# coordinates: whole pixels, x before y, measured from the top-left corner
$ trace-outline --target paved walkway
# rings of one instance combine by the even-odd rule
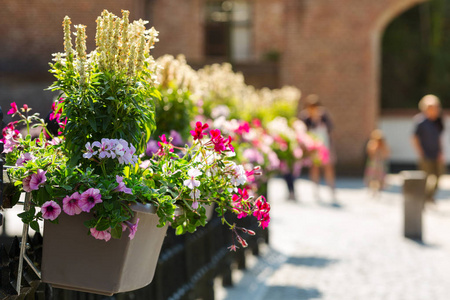
[[[326,187],[320,186],[321,203],[313,199],[313,185],[305,180],[297,180],[295,186],[298,198],[296,202],[287,200],[287,188],[282,180],[274,179],[269,184],[269,197],[272,206],[270,232],[271,243],[269,247],[264,248],[260,257],[251,259],[250,268],[236,277],[237,282],[233,288],[219,289],[216,294],[218,299],[227,300],[243,299],[260,300],[320,299],[339,300],[450,300],[450,177],[444,177],[436,206],[426,208],[424,216],[424,243],[419,243],[403,238],[401,179],[397,176],[390,176],[388,190],[377,199],[371,198],[360,179],[340,179],[337,183],[337,196],[339,205],[334,205],[328,200],[329,194]]]

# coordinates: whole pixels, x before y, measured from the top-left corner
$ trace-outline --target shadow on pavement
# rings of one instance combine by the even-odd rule
[[[415,243],[420,246],[424,247],[425,248],[435,249],[440,248],[440,246],[436,244],[433,244],[427,243],[422,240],[417,239],[413,239],[407,238],[407,240]]]
[[[343,205],[338,202],[330,202],[332,203],[328,202],[318,201],[317,203],[321,206],[334,209],[343,209],[344,207]]]
[[[338,260],[321,257],[309,256],[305,256],[307,257],[289,257],[286,262],[286,263],[294,265],[310,267],[317,268],[324,268],[331,264],[338,262]]]
[[[267,292],[262,300],[271,300],[286,299],[284,300],[293,299],[299,300],[318,299],[323,297],[322,293],[315,288],[300,288],[293,286],[272,286],[268,288]]]

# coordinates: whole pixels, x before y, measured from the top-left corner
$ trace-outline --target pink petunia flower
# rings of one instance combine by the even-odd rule
[[[36,173],[31,175],[31,179],[29,183],[29,186],[31,190],[37,190],[42,186],[44,185],[46,181],[46,177],[45,175],[47,171],[43,171],[42,169],[38,169],[37,171],[37,175]]]
[[[63,210],[66,214],[71,215],[76,215],[80,214],[83,210],[79,207],[79,203],[80,195],[77,191],[70,196],[66,196],[63,200]]]
[[[90,210],[98,203],[104,202],[102,201],[100,192],[98,189],[90,188],[89,189],[82,193],[78,202],[78,206],[80,207],[82,211],[86,212],[90,212]]]
[[[22,180],[23,190],[26,192],[30,192],[33,190],[30,187],[31,175]]]
[[[110,240],[111,238],[111,233],[108,231],[107,230],[103,231],[99,231],[94,228],[90,228],[90,232],[93,237],[100,240],[105,240],[106,242]]]
[[[59,215],[61,212],[61,207],[54,201],[48,201],[44,203],[41,208],[42,217],[45,219],[52,220],[52,221],[56,219]]]
[[[128,221],[124,221],[126,222],[122,223],[122,230],[124,231],[128,228],[130,232],[129,235],[130,240],[132,240],[134,237],[136,233],[138,225],[140,219],[138,217],[135,224],[133,224]]]
[[[9,115],[14,114],[18,112],[18,108],[16,103],[14,102],[11,103],[11,109],[6,113]]]
[[[123,177],[116,175],[116,180],[119,185],[114,189],[114,191],[123,192],[127,194],[133,194],[131,188],[128,188],[126,187],[124,182],[123,181]]]

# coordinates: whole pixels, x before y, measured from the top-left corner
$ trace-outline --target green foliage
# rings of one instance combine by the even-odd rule
[[[67,119],[64,135],[66,139],[66,151],[76,154],[71,158],[71,166],[77,165],[81,157],[81,153],[87,142],[98,141],[103,138],[118,139],[126,139],[136,146],[138,153],[144,153],[146,143],[155,126],[153,101],[159,98],[159,92],[147,82],[138,78],[132,82],[123,74],[112,74],[95,70],[89,85],[83,87],[78,84],[78,79],[72,72],[70,67],[59,64],[55,64],[52,71],[57,79],[50,89],[62,91],[65,98],[62,104],[63,113],[62,117]]]
[[[434,94],[443,99],[450,97],[450,88],[448,84],[450,80],[450,37],[447,33],[450,28],[450,6],[446,0],[434,0],[412,8],[393,21],[385,31],[382,43],[382,76],[381,105],[383,109],[396,108],[412,108],[417,109],[417,104],[422,97],[427,94]],[[443,107],[449,107],[448,101],[442,101]]]
[[[185,141],[190,137],[190,122],[193,120],[196,113],[196,108],[193,102],[190,90],[178,88],[174,83],[170,83],[168,88],[159,87],[159,90],[161,94],[161,101],[155,101],[155,108],[156,128],[152,136],[154,140],[163,134],[169,134],[171,130],[177,131]]]

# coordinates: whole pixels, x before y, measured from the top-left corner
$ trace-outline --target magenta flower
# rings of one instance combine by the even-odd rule
[[[18,112],[18,108],[16,103],[14,102],[11,103],[11,108],[7,113],[8,115],[17,113]]]
[[[263,196],[260,196],[255,202],[255,206],[256,206],[254,211],[253,214],[258,220],[260,224],[260,226],[264,229],[267,227],[270,221],[270,218],[269,214],[270,210],[270,206],[269,204]]]
[[[37,169],[37,174],[33,174],[31,175],[31,179],[29,183],[29,186],[31,190],[38,190],[41,186],[45,184],[46,180],[46,175],[45,177],[46,172],[41,169]]]
[[[63,200],[63,211],[67,214],[72,216],[73,215],[77,215],[81,213],[82,209],[79,207],[79,203],[80,195],[77,191],[70,196],[66,196]]]
[[[119,185],[114,189],[114,191],[123,192],[127,194],[133,194],[131,188],[128,188],[126,187],[124,182],[123,181],[123,177],[116,175],[116,180]]]
[[[140,219],[138,217],[135,224],[133,224],[130,222],[126,221],[123,223],[122,224],[122,230],[125,231],[127,227],[128,228],[130,232],[129,235],[130,240],[132,240],[134,237],[136,233],[138,225]]]
[[[78,202],[78,206],[80,207],[82,211],[86,212],[90,212],[90,211],[97,203],[101,203],[102,201],[100,192],[98,189],[90,188],[89,189],[82,193]]]
[[[54,201],[48,201],[44,203],[41,208],[42,217],[45,219],[52,220],[52,221],[56,219],[59,215],[61,212],[61,207]]]
[[[90,232],[93,237],[97,239],[102,240],[109,241],[111,238],[111,233],[106,230],[104,231],[99,231],[94,228],[90,228]]]
[[[198,140],[197,139],[201,140],[206,133],[204,130],[205,130],[210,126],[207,124],[202,124],[202,122],[198,121],[200,122],[196,122],[196,126],[193,131],[192,129],[190,132],[193,137],[194,140]]]

